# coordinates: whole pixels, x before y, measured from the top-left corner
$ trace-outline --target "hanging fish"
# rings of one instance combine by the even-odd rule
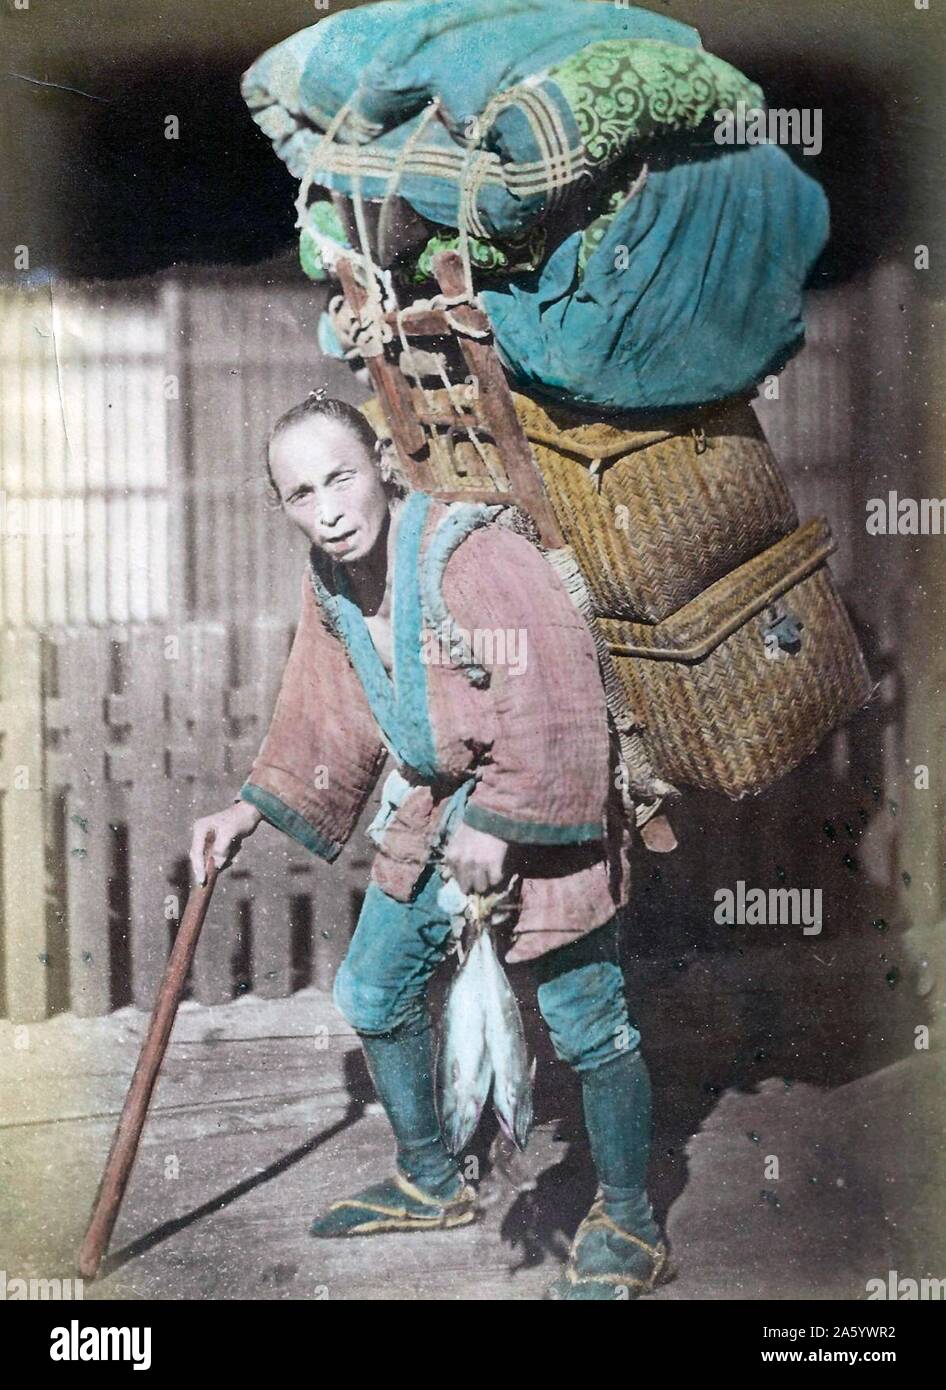
[[[476,1129],[485,1105],[493,1075],[493,1065],[487,1041],[487,1024],[485,1006],[486,981],[483,968],[483,934],[479,934],[471,946],[451,983],[445,1004],[443,1031],[438,1064],[441,1123],[445,1141],[450,1151],[455,1154],[466,1146]]]
[[[533,1122],[532,1080],[521,1014],[512,989],[495,953],[490,935],[487,929],[482,932],[480,939],[484,944],[482,972],[485,986],[486,1038],[493,1071],[493,1107],[504,1134],[521,1149],[525,1148]]]
[[[524,1148],[533,1120],[532,1087],[523,1024],[515,997],[493,947],[489,924],[503,920],[510,910],[507,894],[461,896],[453,883],[451,896],[459,900],[450,909],[460,908],[473,939],[449,988],[445,1005],[438,1067],[441,1122],[445,1140],[451,1152],[457,1153],[469,1142],[478,1124],[492,1083],[494,1110],[505,1135],[520,1148]]]

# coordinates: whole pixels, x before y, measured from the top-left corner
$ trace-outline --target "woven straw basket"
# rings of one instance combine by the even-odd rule
[[[731,401],[653,422],[654,428],[595,422],[515,393],[515,406],[564,535],[580,565],[635,723],[656,776],[674,785],[707,788],[736,799],[765,789],[813,752],[825,736],[870,697],[870,680],[860,648],[825,561],[834,547],[824,518],[799,526],[797,513],[748,400]],[[433,429],[427,463],[436,492],[511,491],[495,443],[480,430],[477,448],[459,433]],[[444,391],[414,392],[416,415],[426,423],[449,418],[451,402]],[[375,400],[363,408],[377,429],[384,430],[381,409]]]
[[[641,712],[642,738],[656,772],[674,784],[708,788],[736,798],[763,790],[813,752],[828,732],[869,699],[870,681],[861,650],[824,560],[833,548],[826,520],[820,518],[808,523],[721,579],[662,623],[649,625],[618,619],[599,619],[632,710]]]
[[[612,423],[588,423],[517,395],[516,408],[539,465],[556,514],[582,568],[600,616],[621,616],[640,622],[660,622],[727,573],[798,527],[798,517],[750,404],[742,401],[688,413],[684,421],[669,421],[660,429],[624,429]]]

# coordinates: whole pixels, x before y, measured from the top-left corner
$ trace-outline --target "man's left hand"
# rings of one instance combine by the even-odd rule
[[[500,887],[506,878],[506,863],[509,847],[506,841],[461,823],[444,850],[444,864],[455,879],[462,892],[484,894]]]

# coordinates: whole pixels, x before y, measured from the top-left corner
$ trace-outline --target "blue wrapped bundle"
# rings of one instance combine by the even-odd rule
[[[736,69],[702,50],[697,31],[643,9],[570,0],[383,0],[329,16],[262,55],[244,77],[243,92],[256,120],[297,179],[378,203],[395,191],[430,225],[431,241],[400,273],[414,282],[428,273],[432,254],[462,228],[501,355],[516,385],[569,403],[627,411],[699,404],[747,390],[790,357],[802,341],[801,290],[828,236],[827,204],[820,187],[775,146],[726,149],[714,143],[709,122],[718,108],[760,107],[763,93]],[[307,272],[317,277],[345,239],[310,209],[302,247]]]
[[[696,64],[717,62],[699,49],[696,31],[643,10],[570,0],[385,0],[333,15],[266,52],[244,75],[242,91],[253,115],[295,177],[351,196],[356,188],[368,200],[383,200],[397,169],[398,191],[419,214],[440,225],[457,226],[463,180],[471,179],[471,229],[476,235],[501,239],[521,235],[555,204],[564,187],[588,176],[590,168],[577,120],[555,80],[535,88],[532,75],[569,63],[588,43],[654,41],[678,54],[689,49]],[[431,101],[439,102],[438,121],[429,120]],[[331,143],[321,138],[335,121]]]
[[[804,342],[802,290],[829,233],[827,202],[819,184],[796,167],[785,151],[771,145],[720,151],[687,150],[687,156],[651,168],[641,189],[621,205],[581,271],[584,232],[579,229],[558,246],[538,272],[492,281],[480,291],[504,362],[519,388],[573,405],[619,410],[647,410],[698,405],[748,391],[768,374],[779,370]]]

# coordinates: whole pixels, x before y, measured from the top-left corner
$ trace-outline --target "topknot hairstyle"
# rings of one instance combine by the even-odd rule
[[[328,397],[323,387],[309,393],[307,397],[284,412],[274,423],[266,441],[264,456],[265,469],[272,499],[277,505],[281,499],[272,474],[269,457],[272,445],[279,435],[295,424],[310,418],[322,417],[336,420],[346,425],[370,454],[377,459],[386,491],[395,496],[403,495],[405,489],[402,482],[383,455],[384,444],[362,412],[344,400]]]

